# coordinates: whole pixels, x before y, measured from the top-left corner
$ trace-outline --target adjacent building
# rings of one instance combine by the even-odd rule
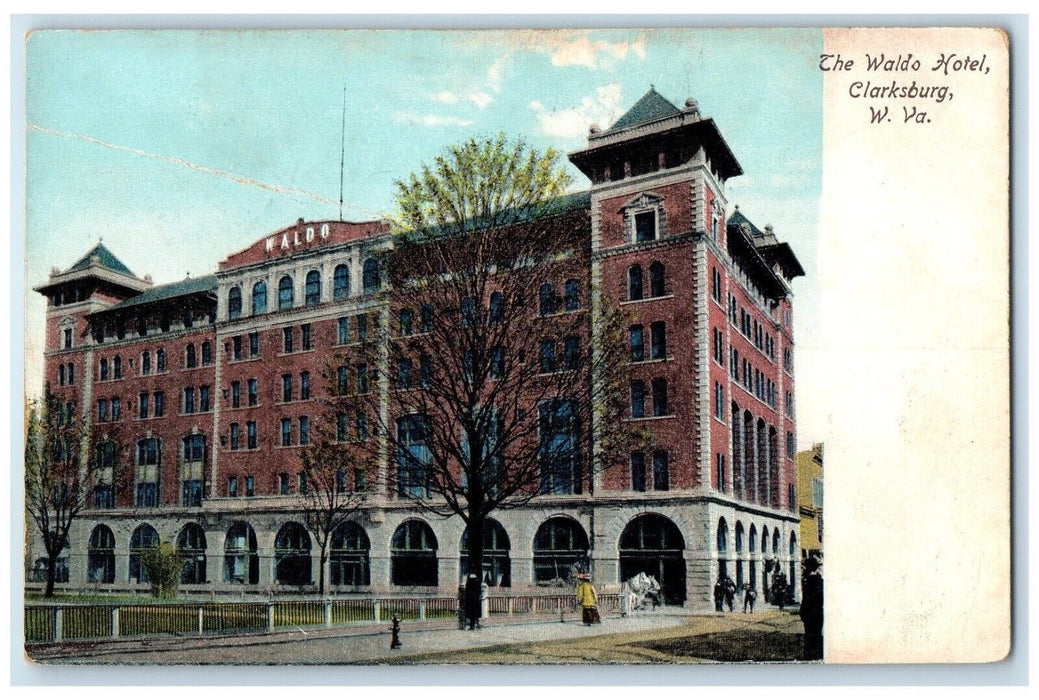
[[[811,449],[797,453],[798,490],[802,554],[806,556],[813,555],[821,557],[823,552],[823,462],[824,448],[823,443],[815,443]]]
[[[766,565],[781,565],[793,583],[805,538],[799,519],[791,281],[804,273],[791,248],[768,226],[758,228],[726,198],[725,183],[744,172],[712,118],[704,118],[691,98],[680,109],[652,89],[608,129],[591,128],[586,146],[569,157],[591,183],[586,191],[564,197],[552,215],[585,229],[589,250],[586,278],[590,307],[609,296],[632,320],[627,332],[630,419],[651,433],[653,449],[625,455],[624,466],[596,475],[584,493],[546,493],[523,508],[496,513],[485,575],[488,584],[519,593],[558,584],[560,571],[584,569],[605,587],[645,570],[661,580],[666,603],[710,606],[713,583],[722,575],[762,590]],[[373,326],[388,322],[390,312],[378,258],[394,245],[386,222],[298,221],[219,261],[213,274],[161,286],[136,276],[101,242],[65,271],[55,270],[37,291],[47,297],[46,380],[54,394],[91,428],[88,459],[101,460],[107,476],[70,538],[63,574],[70,588],[104,590],[147,589],[139,553],[159,540],[175,542],[188,556],[182,588],[221,592],[299,592],[317,580],[318,557],[298,511],[300,452],[322,417],[320,376],[327,356],[362,340]],[[462,568],[462,522],[428,517],[392,492],[374,491],[356,517],[333,537],[329,579],[335,594],[455,592]],[[364,381],[369,368],[354,367],[351,381]],[[40,549],[30,542],[29,579]]]

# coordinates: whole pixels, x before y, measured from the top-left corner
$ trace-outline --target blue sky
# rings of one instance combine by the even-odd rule
[[[568,153],[584,146],[591,122],[607,127],[651,87],[679,106],[692,95],[705,116],[713,117],[747,174],[729,182],[728,198],[759,226],[772,222],[780,238],[791,243],[809,275],[794,282],[797,342],[810,351],[818,326],[815,254],[817,203],[821,189],[822,75],[817,68],[823,33],[817,29],[584,30],[580,31],[166,31],[36,32],[27,41],[26,145],[27,149],[27,287],[42,283],[53,265],[65,269],[101,238],[139,276],[150,273],[157,284],[210,273],[225,256],[298,219],[338,219],[340,140],[346,86],[345,219],[372,219],[393,211],[393,183],[435,156],[448,144],[498,131]],[[44,307],[40,295],[26,294],[26,385],[38,388]],[[804,392],[798,406],[802,447],[822,438],[823,424],[804,412]],[[813,386],[810,363],[798,362],[799,387]],[[583,189],[588,182],[573,168],[574,189]]]

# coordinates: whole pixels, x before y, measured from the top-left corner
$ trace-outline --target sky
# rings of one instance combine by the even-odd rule
[[[809,392],[825,388],[825,377],[813,376],[812,354],[819,336],[816,248],[822,155],[822,75],[817,66],[823,43],[820,29],[641,29],[633,30],[472,31],[40,31],[26,40],[26,385],[32,394],[40,388],[45,300],[30,289],[46,281],[52,266],[65,270],[100,240],[138,276],[151,274],[156,284],[212,273],[220,259],[301,218],[309,220],[339,219],[340,157],[344,149],[343,217],[367,221],[393,212],[395,183],[457,141],[499,133],[566,153],[585,147],[590,124],[606,128],[652,87],[678,107],[693,96],[703,116],[713,118],[746,173],[727,183],[727,199],[760,227],[771,222],[779,238],[790,243],[808,274],[793,281],[800,450],[825,439],[826,419],[814,407]],[[585,177],[569,164],[575,192],[589,186]]]

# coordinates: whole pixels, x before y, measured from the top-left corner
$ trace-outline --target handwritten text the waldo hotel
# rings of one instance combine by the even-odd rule
[[[825,53],[820,55],[819,68],[825,72],[847,73],[850,79],[846,91],[850,98],[871,101],[867,106],[870,123],[929,124],[941,111],[941,107],[954,99],[954,92],[941,79],[958,74],[988,75],[987,55],[983,53],[978,56],[945,53],[929,56],[917,56],[912,53],[891,55],[883,53],[858,56]]]

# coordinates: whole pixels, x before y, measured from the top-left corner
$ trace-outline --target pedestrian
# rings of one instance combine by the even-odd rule
[[[774,595],[775,601],[782,612],[786,603],[787,593],[788,595],[786,576],[780,571],[774,583]]]
[[[756,593],[750,583],[745,585],[744,598],[743,602],[744,606],[743,612],[747,613],[749,607],[749,612],[753,612],[754,603],[756,598]]]
[[[715,610],[718,612],[723,612],[723,603],[725,592],[724,586],[721,578],[719,578],[714,585],[713,594],[715,606]]]
[[[733,612],[736,589],[736,584],[727,576],[725,584],[725,601],[728,608],[729,612]]]
[[[582,610],[582,621],[584,625],[601,624],[601,619],[597,607],[597,601],[596,592],[590,581],[589,575],[585,573],[579,573],[577,576],[578,580],[577,593],[577,601]]]
[[[469,574],[466,581],[465,588],[465,597],[466,615],[470,630],[475,630],[477,626],[481,614],[480,583],[475,574]]]
[[[804,635],[803,658],[807,660],[818,660],[823,658],[823,579],[819,569],[819,561],[813,556],[809,556],[803,564],[802,595],[800,614],[804,628]]]

